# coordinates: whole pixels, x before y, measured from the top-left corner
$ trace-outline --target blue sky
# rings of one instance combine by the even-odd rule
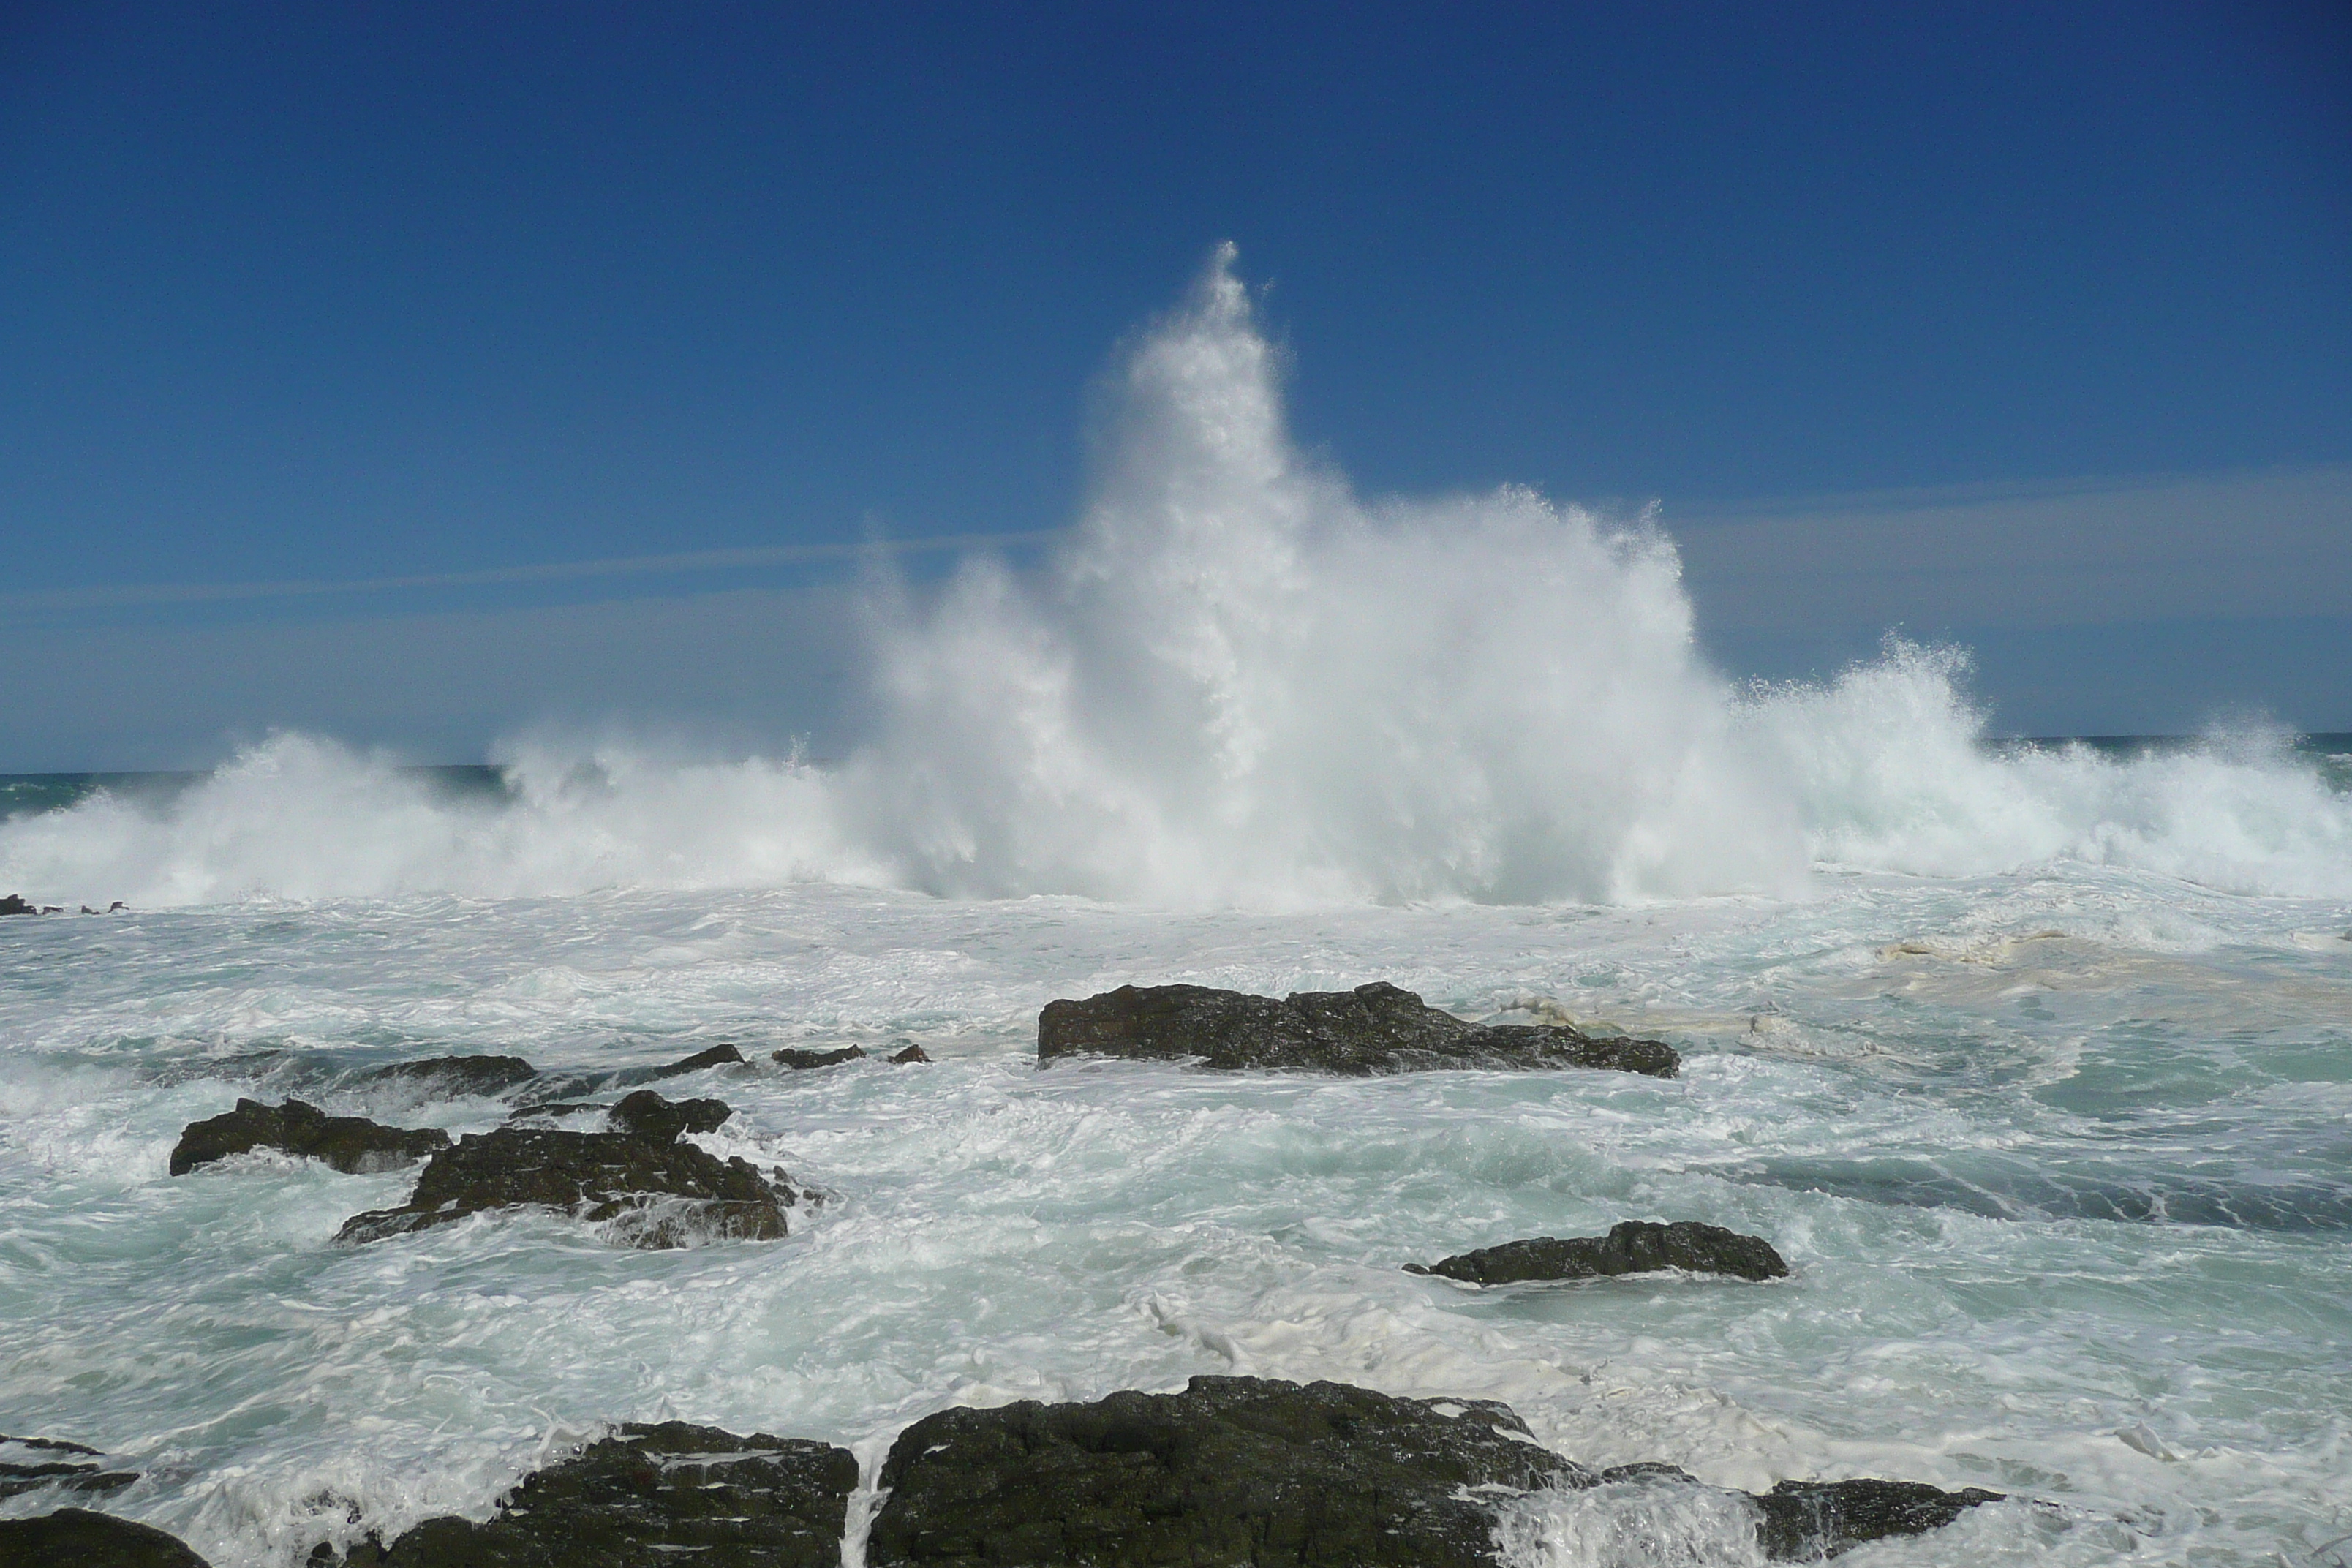
[[[448,761],[537,721],[657,718],[745,737],[844,732],[839,551],[876,527],[907,539],[1034,533],[1066,524],[1084,489],[1087,390],[1123,337],[1174,300],[1216,240],[1232,237],[1292,356],[1295,426],[1371,493],[1535,484],[1558,497],[1661,509],[1686,552],[1707,643],[1732,674],[1807,675],[1869,648],[1887,625],[1971,643],[1998,728],[2032,731],[2180,729],[2254,709],[2309,728],[2352,728],[2352,12],[2281,4],[2027,6],[1050,7],[11,5],[0,10],[0,613],[20,628],[0,710],[0,770],[185,763],[276,723],[298,723]],[[725,636],[747,667],[718,678],[666,650]]]

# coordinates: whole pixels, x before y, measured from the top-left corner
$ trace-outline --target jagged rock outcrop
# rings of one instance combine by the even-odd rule
[[[650,1069],[647,1080],[656,1080],[726,1065],[742,1065],[745,1060],[738,1047],[730,1044],[719,1044],[677,1061]]]
[[[45,1438],[20,1438],[0,1436],[0,1499],[47,1488],[100,1496],[131,1485],[138,1474],[111,1464],[102,1451],[80,1444]]]
[[[1444,1068],[1599,1068],[1673,1078],[1679,1068],[1677,1053],[1661,1041],[1585,1035],[1563,1025],[1478,1025],[1424,1005],[1418,995],[1382,982],[1344,992],[1296,994],[1278,999],[1193,985],[1126,986],[1080,1001],[1056,1000],[1041,1011],[1038,1034],[1040,1064],[1076,1055],[1199,1062],[1218,1069],[1296,1068],[1359,1075]]]
[[[870,1568],[993,1568],[1000,1564],[1234,1563],[1263,1568],[1481,1568],[1491,1563],[1495,1501],[1579,1473],[1569,1461],[1534,1443],[1508,1408],[1487,1401],[1421,1402],[1330,1383],[1299,1384],[1253,1378],[1199,1376],[1180,1394],[1115,1394],[1095,1404],[948,1409],[913,1424],[894,1442],[879,1479],[887,1494],[866,1548]]]
[[[715,1131],[733,1115],[732,1108],[715,1099],[700,1099],[672,1102],[651,1089],[636,1089],[608,1109],[609,1129],[666,1143],[687,1132],[701,1133]]]
[[[467,1096],[497,1097],[539,1077],[539,1070],[521,1058],[500,1056],[449,1056],[387,1065],[356,1073],[351,1080],[352,1086],[396,1085],[418,1093],[452,1097]]]
[[[894,1065],[929,1064],[932,1060],[920,1046],[910,1043],[899,1051],[889,1056],[886,1060]]]
[[[415,1163],[450,1145],[449,1134],[437,1129],[399,1129],[358,1117],[331,1116],[306,1102],[291,1100],[275,1107],[240,1097],[234,1110],[188,1125],[170,1156],[169,1172],[177,1176],[229,1156],[264,1147],[321,1162],[352,1174],[382,1172]]]
[[[771,1059],[779,1065],[796,1070],[813,1069],[864,1058],[866,1054],[860,1047],[854,1046],[832,1051],[813,1051],[790,1047],[781,1048],[773,1052]]]
[[[674,1422],[622,1427],[617,1434],[522,1480],[485,1523],[450,1517],[426,1521],[385,1545],[366,1542],[341,1559],[324,1545],[310,1559],[316,1568],[346,1562],[352,1568],[646,1568],[673,1563],[706,1568],[838,1568],[849,1496],[857,1483],[857,1462],[847,1450],[812,1441],[751,1436]]]
[[[1447,1258],[1433,1266],[1406,1265],[1407,1271],[1488,1286],[1528,1280],[1568,1280],[1674,1269],[1726,1274],[1754,1280],[1785,1277],[1790,1272],[1783,1258],[1764,1239],[1698,1222],[1661,1223],[1629,1221],[1613,1226],[1606,1237],[1569,1238],[1542,1237],[1514,1241]]]
[[[79,1509],[68,1509],[36,1518],[0,1521],[0,1568],[209,1568],[205,1560],[173,1535],[152,1527]]]
[[[20,894],[0,895],[0,916],[17,915],[37,915],[41,912],[39,907],[30,902]]]
[[[691,1142],[661,1141],[624,1131],[585,1132],[509,1126],[466,1137],[432,1157],[404,1205],[357,1215],[341,1227],[338,1241],[363,1243],[457,1221],[483,1211],[533,1206],[555,1209],[610,1228],[614,1239],[646,1249],[682,1247],[704,1239],[765,1240],[786,1236],[785,1206],[797,1199],[779,1167],[771,1181],[740,1157],[722,1161]]]

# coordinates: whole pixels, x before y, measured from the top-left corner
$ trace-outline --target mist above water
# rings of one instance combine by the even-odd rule
[[[1282,414],[1279,354],[1257,328],[1229,247],[1125,363],[1094,494],[1067,545],[1035,574],[974,557],[935,595],[873,584],[865,618],[876,730],[845,763],[683,762],[626,744],[508,747],[509,800],[461,801],[326,739],[281,733],[163,805],[107,797],[0,825],[0,885],[58,901],[122,898],[150,905],[449,891],[487,897],[832,880],[983,898],[1048,892],[1166,904],[1280,906],[1369,900],[1609,901],[1729,892],[1801,893],[1819,862],[1939,875],[1981,874],[2068,857],[2135,867],[2236,890],[2329,895],[2352,891],[2352,807],[2279,742],[2246,738],[2187,753],[2120,762],[2080,751],[1990,755],[1955,654],[1892,643],[1884,658],[1819,686],[1738,689],[1702,658],[1673,542],[1647,520],[1615,523],[1518,487],[1432,500],[1366,500],[1291,443]]]

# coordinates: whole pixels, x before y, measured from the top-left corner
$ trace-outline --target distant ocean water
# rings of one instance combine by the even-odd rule
[[[315,736],[281,734],[205,773],[0,780],[0,891],[129,914],[0,919],[0,1431],[90,1443],[141,1476],[102,1506],[180,1533],[220,1568],[274,1567],[443,1511],[481,1516],[517,1477],[607,1423],[671,1417],[849,1444],[874,1470],[895,1433],[947,1405],[1082,1398],[1234,1372],[1511,1403],[1541,1442],[1592,1467],[1657,1459],[1750,1491],[1785,1478],[1878,1476],[2012,1493],[1933,1535],[1859,1548],[1843,1564],[2327,1564],[2352,1531],[2352,739],[2244,728],[2187,739],[1990,742],[1955,653],[1902,645],[1821,685],[1737,689],[1699,660],[1671,545],[1517,489],[1420,506],[1363,503],[1286,443],[1267,347],[1223,271],[1132,362],[1126,442],[1075,545],[1040,582],[976,562],[934,601],[877,593],[870,741],[837,763],[517,744],[488,768],[409,770]],[[257,1156],[173,1178],[165,1164],[184,1125],[255,1095],[463,1133],[498,1126],[507,1105],[356,1086],[351,1069],[447,1053],[519,1054],[545,1068],[649,1066],[723,1040],[752,1060],[665,1085],[735,1107],[707,1148],[781,1165],[833,1197],[782,1240],[637,1253],[553,1215],[492,1216],[352,1248],[332,1240],[345,1217],[401,1201],[412,1178]],[[1128,983],[1190,982],[1276,994],[1381,979],[1468,1017],[1583,1021],[1670,1040],[1684,1074],[1448,1072],[1350,1080],[1107,1063],[1034,1067],[1037,1009]],[[1402,1267],[1521,1237],[1597,1235],[1620,1219],[1698,1219],[1767,1237],[1796,1270],[1771,1284],[1662,1275],[1477,1292]],[[1512,1566],[1753,1563],[1754,1544],[1723,1511],[1631,1484],[1537,1500],[1506,1542]],[[856,1044],[875,1058],[794,1073],[766,1053]],[[0,1516],[57,1506],[36,1490],[0,1500]],[[906,1040],[931,1064],[874,1060]]]

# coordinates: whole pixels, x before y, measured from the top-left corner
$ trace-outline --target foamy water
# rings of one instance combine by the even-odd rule
[[[1737,689],[1697,657],[1670,542],[1518,490],[1434,502],[1368,502],[1288,443],[1273,358],[1223,262],[1131,360],[1124,418],[1074,544],[1034,577],[978,561],[936,594],[877,585],[869,622],[877,731],[844,763],[699,762],[627,746],[512,748],[508,798],[459,797],[320,737],[279,735],[163,803],[110,796],[0,824],[0,890],[136,912],[0,923],[0,1429],[95,1443],[144,1473],[107,1505],[182,1533],[219,1566],[298,1563],[314,1544],[488,1504],[524,1468],[601,1423],[666,1416],[850,1443],[872,1461],[904,1424],[950,1403],[1089,1396],[1233,1371],[1510,1401],[1542,1440],[1590,1466],[1664,1459],[1719,1486],[1869,1474],[2018,1493],[1933,1537],[1860,1550],[1846,1563],[2320,1563],[2352,1521],[2352,804],[2306,759],[2259,733],[2147,757],[1988,750],[1953,655],[1901,646],[1819,688]],[[409,1180],[257,1158],[174,1180],[164,1163],[182,1126],[255,1092],[465,1132],[496,1124],[503,1106],[342,1094],[341,1068],[457,1050],[523,1054],[543,1067],[661,1062],[724,1038],[745,1049],[919,1040],[935,1066],[724,1069],[676,1083],[738,1109],[709,1147],[780,1162],[835,1196],[783,1242],[637,1254],[554,1217],[487,1218],[353,1250],[330,1241],[348,1215],[398,1201]],[[1686,1052],[1685,1076],[1444,1073],[1360,1082],[1033,1061],[1036,1008],[1127,982],[1191,981],[1275,994],[1380,978],[1470,1016],[1574,1017],[1664,1036]],[[1519,1236],[1595,1234],[1621,1218],[1700,1218],[1770,1238],[1797,1273],[1769,1286],[1665,1277],[1475,1292],[1401,1267]],[[1644,1483],[1528,1500],[1504,1521],[1514,1564],[1745,1563],[1754,1549],[1720,1495]]]

